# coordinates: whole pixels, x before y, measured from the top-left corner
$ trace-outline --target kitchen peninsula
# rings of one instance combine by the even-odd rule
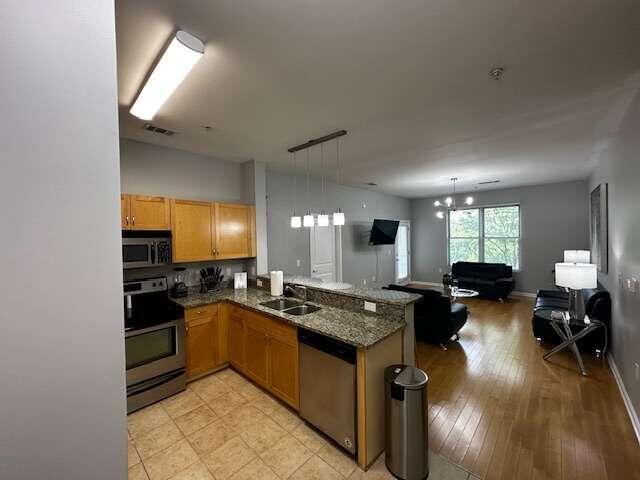
[[[241,373],[298,412],[300,408],[300,373],[298,331],[309,331],[353,346],[356,350],[357,448],[356,455],[359,466],[366,469],[384,449],[384,394],[383,371],[386,366],[396,363],[415,364],[414,344],[407,339],[413,338],[413,304],[420,296],[382,290],[364,290],[332,291],[307,284],[307,304],[318,306],[319,310],[302,315],[294,315],[262,305],[274,299],[268,292],[269,284],[267,279],[258,277],[261,287],[242,290],[225,289],[210,293],[194,293],[172,300],[184,308],[186,325],[187,373],[191,380],[228,366]],[[375,305],[375,312],[363,310],[365,300]]]

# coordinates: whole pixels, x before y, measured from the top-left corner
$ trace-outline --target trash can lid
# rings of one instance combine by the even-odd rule
[[[428,381],[428,376],[424,371],[416,367],[398,364],[396,365],[391,365],[385,369],[385,381],[389,383],[394,383],[408,390],[417,390],[425,387]]]

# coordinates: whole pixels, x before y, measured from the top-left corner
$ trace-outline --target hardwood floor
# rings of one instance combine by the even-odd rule
[[[585,353],[583,357],[589,376],[582,378],[571,354],[566,350],[545,361],[541,357],[548,347],[538,345],[531,333],[532,299],[518,298],[504,303],[475,299],[464,300],[470,311],[469,320],[460,332],[460,342],[450,344],[447,352],[435,346],[418,342],[418,364],[429,376],[428,392],[429,404],[428,408],[430,449],[478,476],[489,479],[640,479],[640,449],[615,381],[606,364]]]

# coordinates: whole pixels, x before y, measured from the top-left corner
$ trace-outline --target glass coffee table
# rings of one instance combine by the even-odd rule
[[[460,288],[455,286],[453,287],[445,287],[445,295],[451,297],[452,301],[456,301],[459,298],[469,298],[478,296],[480,292],[473,290]]]
[[[605,324],[596,319],[586,317],[585,320],[581,320],[570,318],[567,311],[550,310],[540,310],[534,313],[536,316],[548,321],[551,326],[563,341],[548,352],[544,354],[543,359],[546,360],[553,355],[566,348],[568,348],[572,351],[582,375],[587,375],[581,355],[576,343],[580,339],[600,328],[605,329],[605,339],[607,334],[606,328]],[[571,327],[577,327],[581,329],[574,334]],[[605,340],[605,346],[600,355],[604,355],[608,341]]]

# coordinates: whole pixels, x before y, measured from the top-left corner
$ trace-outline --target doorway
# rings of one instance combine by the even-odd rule
[[[322,279],[323,282],[338,282],[342,281],[341,256],[341,227],[330,226],[326,227],[321,227],[315,226],[310,228],[310,269],[311,277]]]
[[[411,261],[410,257],[411,253],[410,242],[410,221],[400,221],[396,237],[395,246],[395,284],[405,284],[409,282],[411,277],[410,266]]]

